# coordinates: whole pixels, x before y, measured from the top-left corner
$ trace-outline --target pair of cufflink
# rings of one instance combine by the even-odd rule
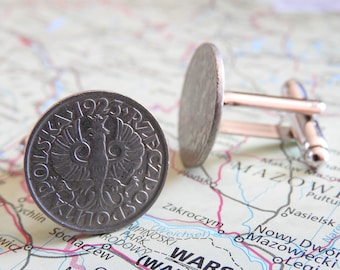
[[[283,87],[283,97],[252,94],[242,92],[224,91],[224,70],[223,59],[217,47],[210,43],[203,43],[196,50],[191,60],[187,70],[182,91],[179,113],[179,126],[178,133],[179,137],[180,155],[183,165],[187,167],[199,166],[203,164],[211,150],[218,132],[238,135],[296,141],[305,162],[308,166],[314,169],[325,163],[329,160],[328,146],[318,122],[315,116],[326,110],[326,104],[317,100],[308,100],[306,92],[302,84],[295,80],[288,80]],[[221,120],[222,110],[223,105],[232,106],[244,106],[265,109],[284,111],[291,113],[291,126],[272,125],[226,120]]]
[[[93,234],[114,231],[130,223],[145,213],[152,205],[160,193],[165,182],[169,163],[168,151],[165,137],[158,123],[148,110],[130,98],[110,92],[100,92],[92,91],[72,96],[59,102],[43,115],[36,125],[27,141],[25,157],[25,175],[30,192],[40,208],[51,218],[63,226],[79,231]],[[209,155],[218,131],[239,135],[295,140],[302,150],[305,162],[314,169],[328,160],[328,147],[315,116],[325,110],[325,105],[318,101],[308,100],[302,85],[292,79],[284,85],[285,97],[279,97],[249,94],[238,92],[224,92],[224,71],[222,58],[217,48],[212,44],[205,43],[198,47],[191,61],[186,74],[179,110],[179,135],[180,157],[185,167],[193,167],[201,165]],[[291,126],[272,125],[247,122],[221,120],[222,109],[223,105],[246,106],[292,112]]]

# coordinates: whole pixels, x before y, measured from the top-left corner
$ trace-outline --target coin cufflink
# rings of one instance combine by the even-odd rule
[[[169,158],[166,140],[161,128],[156,120],[147,109],[132,99],[115,93],[100,91],[92,91],[78,94],[60,101],[45,113],[34,127],[27,141],[24,164],[27,185],[33,198],[42,211],[54,221],[67,228],[84,233],[95,234],[115,231],[131,223],[144,214],[154,203],[161,191],[166,179]]]
[[[228,91],[224,92],[224,68],[221,54],[215,45],[206,42],[197,48],[191,60],[185,77],[180,104],[179,117],[179,128],[178,132],[179,138],[180,156],[183,163],[186,167],[193,167],[201,165],[206,159],[214,143],[215,138],[218,131],[225,133],[268,138],[295,140],[300,147],[306,163],[313,168],[317,167],[329,159],[328,147],[314,114],[320,114],[325,108],[325,104],[319,101],[307,100],[306,93],[301,84],[293,80],[288,81],[284,86],[285,96],[279,97]],[[293,113],[292,126],[288,127],[278,125],[258,124],[253,123],[227,120],[221,120],[222,109],[223,105],[244,106],[285,111]]]

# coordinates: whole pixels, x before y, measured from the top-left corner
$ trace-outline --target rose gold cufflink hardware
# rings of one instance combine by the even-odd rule
[[[320,114],[326,107],[324,103],[314,100],[307,100],[305,91],[300,83],[293,80],[288,81],[284,87],[286,93],[284,97],[280,97],[245,93],[228,91],[224,92],[224,68],[221,54],[213,44],[205,43],[196,50],[187,70],[180,103],[179,122],[179,138],[180,154],[183,164],[187,167],[194,167],[202,164],[207,157],[213,145],[218,130],[225,133],[276,139],[293,139],[299,144],[307,164],[312,167],[316,167],[327,161],[329,157],[327,144],[315,118],[315,114]],[[243,106],[289,112],[293,114],[291,127],[226,120],[221,120],[222,105]]]

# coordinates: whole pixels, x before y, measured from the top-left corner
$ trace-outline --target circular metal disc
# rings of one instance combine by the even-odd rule
[[[183,87],[180,105],[179,116],[179,138],[180,154],[183,164],[188,167],[192,167],[200,165],[204,162],[212,148],[220,122],[223,103],[224,83],[224,71],[222,58],[217,48],[213,44],[205,43],[200,46],[195,52],[192,58],[187,71]]]
[[[68,98],[60,102],[53,107],[41,118],[32,131],[26,148],[25,159],[25,173],[28,186],[33,198],[44,213],[59,224],[73,230],[86,233],[95,234],[114,231],[131,223],[145,213],[154,203],[161,191],[166,178],[168,166],[168,149],[164,135],[159,125],[153,116],[142,106],[133,100],[118,94],[100,91],[93,91],[79,94]]]

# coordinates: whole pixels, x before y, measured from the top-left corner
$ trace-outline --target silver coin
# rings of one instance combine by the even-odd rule
[[[179,136],[180,156],[183,163],[186,167],[192,167],[200,165],[204,162],[212,148],[219,126],[223,104],[224,82],[224,70],[222,57],[217,48],[212,44],[206,43],[198,47],[193,56],[187,70],[181,97],[179,115]]]
[[[43,212],[53,220],[63,226],[76,231],[92,234],[114,231],[125,226],[134,221],[146,212],[154,203],[161,191],[166,178],[168,166],[168,149],[164,135],[159,125],[153,116],[143,106],[131,99],[118,94],[100,91],[93,91],[79,94],[68,98],[53,106],[39,121],[34,128],[27,143],[24,164],[27,183],[32,196]]]

